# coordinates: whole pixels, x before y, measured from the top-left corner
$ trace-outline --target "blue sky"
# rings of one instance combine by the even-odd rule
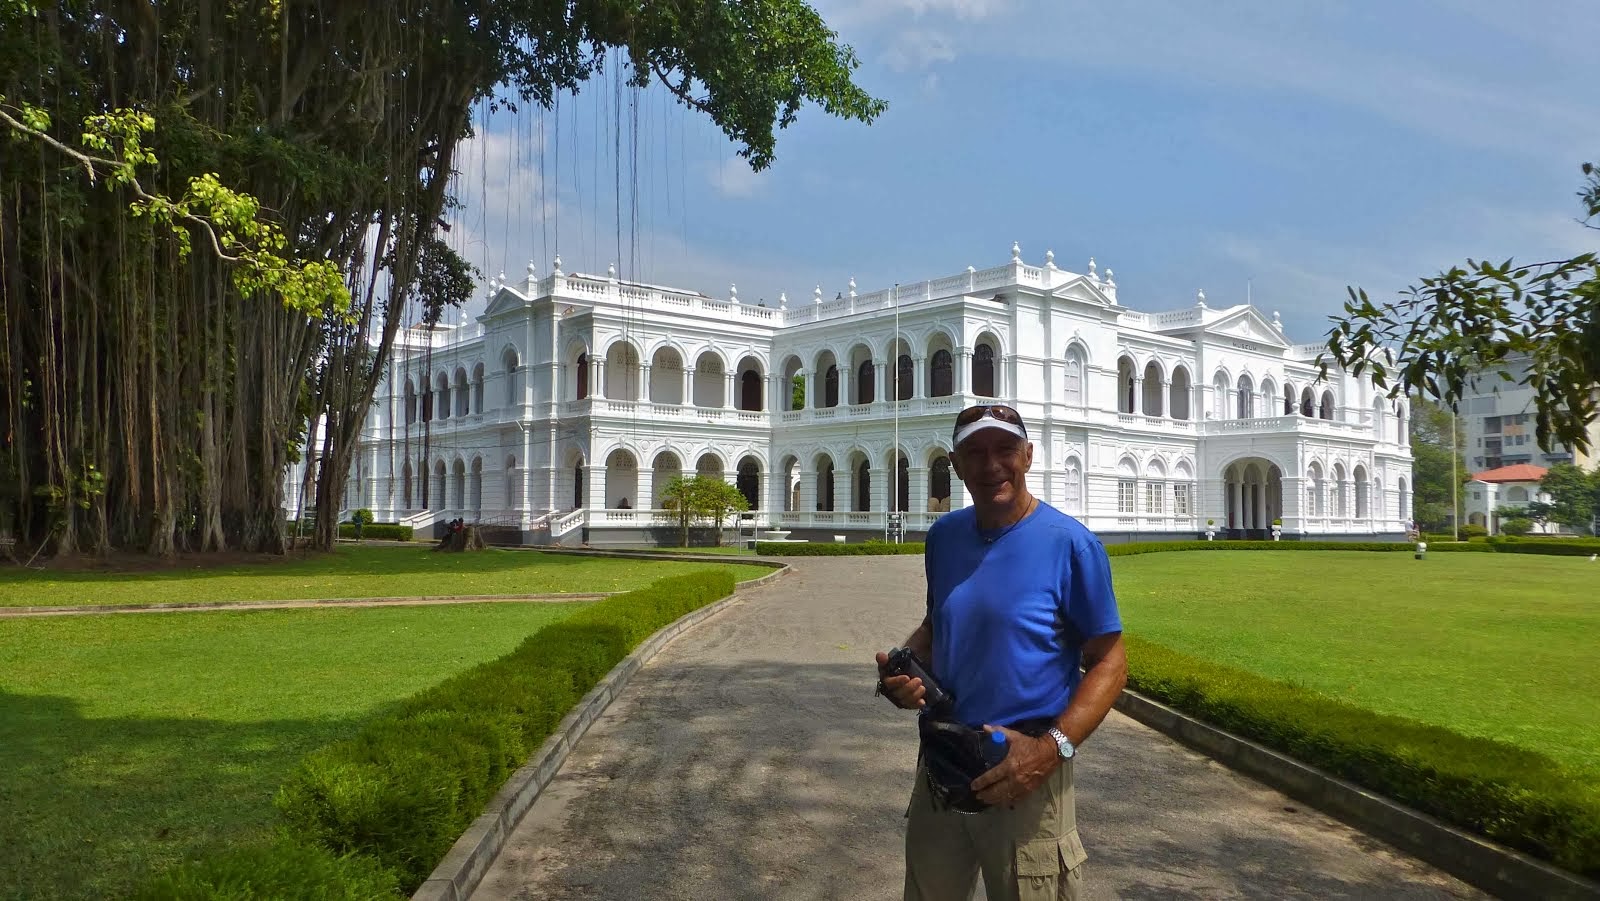
[[[1247,285],[1258,308],[1281,311],[1292,341],[1318,341],[1353,284],[1381,297],[1467,257],[1548,259],[1600,247],[1600,235],[1576,223],[1580,162],[1600,159],[1600,71],[1584,38],[1587,0],[1511,4],[1470,0],[1380,3],[1133,0],[1124,3],[1002,0],[822,0],[816,6],[864,62],[856,81],[891,105],[873,126],[835,121],[811,107],[779,138],[775,165],[753,174],[719,131],[654,90],[636,96],[604,76],[554,114],[529,111],[486,118],[460,160],[461,211],[450,240],[486,274],[522,278],[529,258],[545,273],[557,247],[566,269],[599,272],[618,261],[622,275],[726,296],[731,283],[743,302],[808,301],[816,284],[831,298],[854,276],[861,291],[1000,264],[1015,240],[1033,265],[1051,248],[1060,267],[1082,272],[1090,256],[1115,270],[1123,304],[1150,311],[1188,306],[1202,287],[1214,308],[1244,301]]]

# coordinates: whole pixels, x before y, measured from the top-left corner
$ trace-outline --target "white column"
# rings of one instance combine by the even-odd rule
[[[839,401],[841,406],[848,406],[854,402],[854,398],[851,392],[853,377],[850,367],[842,365],[838,367],[838,381]]]
[[[695,370],[686,366],[682,371],[683,379],[682,405],[689,406],[695,406],[694,389],[694,378]]]
[[[607,500],[604,496],[606,481],[606,467],[591,464],[586,466],[584,474],[586,483],[585,488],[585,508],[591,510],[601,510],[605,508]]]
[[[836,469],[834,475],[834,505],[835,511],[844,512],[855,510],[855,469],[848,464]]]
[[[929,489],[928,467],[911,466],[908,471],[909,493],[909,511],[915,513],[928,513]]]
[[[590,397],[601,398],[607,397],[604,379],[606,368],[604,360],[592,358],[587,362],[591,369],[589,383]]]
[[[913,383],[911,397],[915,399],[920,399],[928,396],[926,381],[927,376],[926,357],[916,356],[913,360]]]
[[[875,380],[874,391],[874,400],[879,403],[886,402],[892,399],[889,395],[889,389],[890,383],[887,377],[887,364],[883,362],[875,362],[873,367]]]
[[[641,465],[637,471],[637,496],[631,499],[635,510],[645,510],[654,508],[654,468]]]
[[[737,373],[729,372],[724,372],[724,381],[723,402],[722,407],[725,409],[732,409],[736,408],[735,388],[738,378]]]
[[[965,395],[969,393],[971,382],[971,351],[964,347],[958,349],[955,354],[954,391],[955,395]]]

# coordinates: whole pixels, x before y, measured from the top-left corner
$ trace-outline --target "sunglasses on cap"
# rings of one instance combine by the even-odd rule
[[[997,428],[1022,439],[1027,440],[1026,427],[1020,414],[1011,406],[1000,404],[984,404],[966,408],[957,415],[953,435],[953,445],[959,445],[974,433],[987,428]]]

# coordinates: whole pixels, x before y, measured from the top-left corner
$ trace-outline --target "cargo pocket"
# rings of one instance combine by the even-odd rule
[[[1080,897],[1082,881],[1081,867],[1087,857],[1076,828],[1060,838],[1041,839],[1018,844],[1016,854],[1016,866],[1019,901],[1075,901]]]

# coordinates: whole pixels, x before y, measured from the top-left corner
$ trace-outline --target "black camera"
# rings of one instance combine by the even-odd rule
[[[906,676],[921,680],[925,693],[924,699],[926,711],[936,716],[945,716],[953,711],[954,700],[929,673],[926,667],[910,648],[898,647],[888,652],[888,658],[882,676]]]

